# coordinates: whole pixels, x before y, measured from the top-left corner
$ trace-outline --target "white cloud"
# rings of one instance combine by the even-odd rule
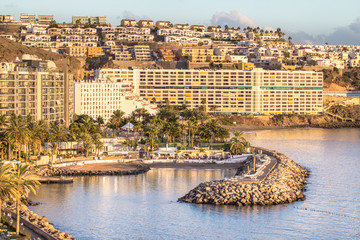
[[[314,36],[309,34],[304,31],[298,31],[284,30],[286,36],[291,36],[294,43],[311,44],[323,44],[327,42],[329,44],[337,44],[360,45],[360,16],[352,23],[347,26],[340,27],[336,28],[333,32],[328,34],[314,35]],[[211,25],[220,25],[222,26],[227,25],[230,27],[239,27],[244,28],[248,26],[253,27],[258,27],[254,20],[236,10],[229,13],[225,12],[218,12],[213,15],[211,21]],[[265,30],[275,30],[274,28],[267,26],[259,26]]]
[[[352,31],[356,33],[360,33],[360,17],[358,17],[355,22],[349,25],[349,27]]]
[[[318,35],[314,36],[310,35],[305,32],[301,31],[285,31],[287,35],[293,37],[293,42],[298,43],[307,43],[322,44],[326,43],[335,45],[339,44],[352,45],[360,45],[360,17],[348,26],[339,27],[335,29],[332,33],[325,35]]]
[[[137,15],[129,11],[125,10],[123,13],[123,18],[126,19],[132,19],[138,21],[140,20],[151,19],[150,17],[144,15],[142,16]]]
[[[256,23],[250,18],[241,13],[241,12],[234,10],[229,13],[223,12],[218,12],[214,14],[211,20],[211,24],[214,25],[220,25],[222,26],[227,25],[230,27],[239,27],[243,28],[248,26],[253,27],[257,27]]]

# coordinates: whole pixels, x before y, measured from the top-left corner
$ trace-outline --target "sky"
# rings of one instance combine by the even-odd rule
[[[13,16],[18,21],[21,13],[36,14],[54,14],[56,22],[71,22],[71,16],[106,16],[109,23],[116,27],[123,18],[159,20],[167,20],[173,23],[183,23],[203,25],[227,25],[231,27],[261,27],[267,29],[276,29],[280,27],[287,35],[292,37],[294,43],[343,44],[349,44],[360,45],[360,0],[352,0],[335,1],[331,0],[304,0],[300,1],[286,0],[208,0],[123,0],[63,0],[59,1],[45,0],[0,0],[0,15],[8,14]]]

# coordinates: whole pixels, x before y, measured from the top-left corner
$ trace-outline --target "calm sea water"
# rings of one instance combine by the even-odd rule
[[[306,200],[287,205],[256,207],[215,206],[178,203],[176,199],[204,181],[232,176],[235,172],[228,170],[195,170],[173,169],[154,169],[143,175],[131,176],[78,177],[73,184],[61,185],[43,185],[33,200],[43,203],[30,209],[41,215],[45,215],[57,228],[70,234],[79,239],[360,239],[360,129],[338,129],[334,130],[312,129],[301,129],[299,130],[282,130],[248,133],[244,135],[254,145],[274,149],[287,155],[311,171],[306,188]]]

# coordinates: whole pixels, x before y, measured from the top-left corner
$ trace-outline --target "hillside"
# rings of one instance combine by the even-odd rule
[[[10,62],[14,61],[17,57],[20,58],[22,54],[26,54],[35,55],[44,60],[50,60],[54,61],[61,71],[65,71],[66,68],[68,68],[70,73],[74,74],[76,79],[80,79],[82,72],[82,66],[80,61],[74,57],[72,57],[47,51],[38,48],[32,47],[28,47],[16,42],[7,39],[0,36],[0,62]]]
[[[331,69],[325,69],[323,70],[324,76],[324,85],[325,91],[340,91],[359,90],[360,88],[360,70],[359,68],[355,68],[343,70],[339,70],[335,68],[336,69],[329,70]]]

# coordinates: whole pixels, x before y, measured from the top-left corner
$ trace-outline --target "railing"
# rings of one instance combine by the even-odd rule
[[[356,95],[360,95],[360,91],[325,91],[324,90],[323,95],[330,96],[343,96]]]

